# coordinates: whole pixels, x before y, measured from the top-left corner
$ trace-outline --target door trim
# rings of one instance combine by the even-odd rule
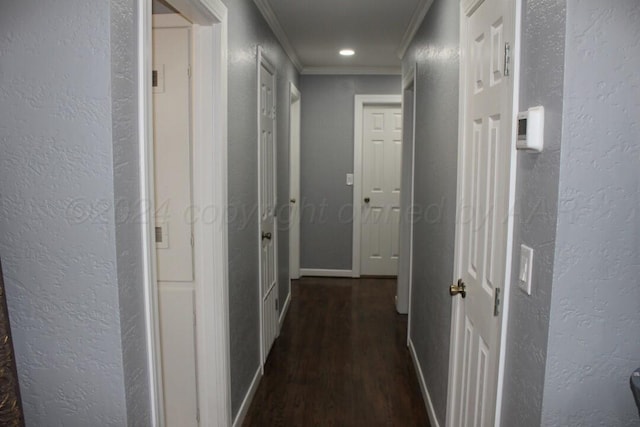
[[[194,196],[194,207],[202,207],[200,219],[194,225],[196,253],[194,259],[196,276],[196,313],[198,402],[201,425],[231,425],[231,411],[229,360],[228,311],[227,177],[227,9],[221,0],[167,0],[171,5],[193,23],[193,59],[192,82],[194,90],[193,104]],[[164,426],[164,411],[162,387],[158,297],[154,235],[153,124],[153,106],[151,86],[152,30],[151,1],[137,0],[138,17],[136,22],[137,40],[138,91],[137,96],[138,111],[140,184],[140,208],[138,213],[142,222],[142,240],[145,305],[145,323],[152,426]],[[204,207],[212,207],[211,218],[205,218]]]
[[[299,279],[301,274],[300,269],[300,208],[301,204],[300,195],[300,172],[301,128],[301,94],[297,87],[290,81],[289,86],[289,176],[290,183],[289,186],[289,199],[295,199],[298,207],[298,215],[293,218],[289,218],[289,236],[294,228],[297,232],[298,240],[296,247],[297,251],[297,268],[292,268],[292,259],[294,251],[294,245],[291,244],[293,239],[290,236],[289,253],[289,295],[291,291],[291,280]],[[297,152],[298,154],[297,165],[298,176],[293,176],[291,164],[293,164],[292,149],[293,143],[297,144]],[[291,194],[292,182],[297,182],[296,188],[298,189],[297,194]],[[298,126],[297,136],[292,135],[293,126],[296,121]],[[295,115],[292,106],[297,103]]]
[[[258,192],[258,206],[261,206],[261,160],[261,151],[260,130],[261,116],[260,112],[261,76],[261,66],[265,66],[266,69],[273,74],[274,86],[274,106],[276,113],[273,130],[274,152],[274,174],[277,173],[277,113],[278,109],[277,98],[277,79],[276,68],[270,60],[264,54],[263,46],[257,46],[256,75],[256,96],[257,102],[256,106],[257,128],[256,142],[257,148],[257,170],[258,180],[257,184]],[[267,355],[264,350],[264,299],[262,281],[261,276],[258,281],[259,291],[259,317],[260,337],[259,341],[260,349],[260,368],[263,374]],[[278,244],[277,217],[276,220],[276,226],[273,233],[274,259],[274,269],[276,281],[276,287],[279,287],[278,277]],[[258,272],[262,271],[262,266],[261,241],[259,241],[258,248]],[[262,229],[262,222],[261,215],[258,215],[258,230]],[[277,206],[277,184],[275,187],[275,196]],[[277,288],[274,292],[278,292]]]
[[[411,129],[413,144],[412,142],[411,175],[411,185],[410,204],[413,209],[414,202],[415,168],[416,122],[417,86],[417,62],[413,65],[404,76],[402,84],[403,88],[403,101],[404,99],[404,93],[409,87],[413,86],[413,118],[412,116],[413,129]],[[408,299],[407,314],[408,318],[407,329],[407,346],[410,342],[411,324],[412,288],[413,272],[412,266],[413,264],[413,233],[414,225],[412,212],[412,208],[409,215],[410,226],[409,229],[409,235],[404,238],[409,238],[409,249],[408,294]],[[405,109],[403,107],[403,119]],[[403,136],[403,144],[406,143]]]
[[[363,119],[364,107],[367,105],[402,105],[402,94],[397,95],[355,95],[354,130],[354,165],[353,172],[354,176],[353,195],[353,220],[352,224],[353,228],[352,253],[352,277],[359,278],[361,269],[361,240],[362,198],[362,159]]]
[[[507,241],[505,271],[505,279],[503,292],[499,342],[497,391],[494,423],[496,427],[500,426],[502,406],[508,327],[511,286],[511,276],[513,252],[513,238],[517,159],[517,152],[515,148],[515,142],[517,134],[517,115],[519,108],[520,63],[521,27],[521,16],[522,0],[515,0],[510,11],[513,20],[514,30],[514,45],[512,51],[512,122],[510,139],[511,143],[508,204]],[[466,16],[475,10],[485,0],[460,0],[460,42],[459,99],[458,132],[458,154],[457,167],[459,172],[463,166],[463,159],[461,147],[464,141],[465,108],[467,97],[467,92],[465,82],[465,75],[468,68],[469,54],[463,42],[467,37]],[[462,322],[461,298],[452,298],[449,364],[446,422],[446,427],[453,427],[453,415],[455,408],[456,386],[459,374],[456,369],[457,354],[462,350],[458,346],[458,329],[456,325]],[[454,259],[454,276],[451,283],[456,282],[460,276],[460,259],[459,252],[455,250]],[[462,223],[456,219],[455,244],[459,241]],[[456,202],[456,211],[462,189],[462,182],[458,179]]]

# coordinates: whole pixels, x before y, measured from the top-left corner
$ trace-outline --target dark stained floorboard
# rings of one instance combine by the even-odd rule
[[[394,303],[396,283],[394,279],[349,279],[305,278],[294,282],[292,289],[292,302],[280,336],[275,343],[265,367],[265,373],[244,422],[245,426],[430,426],[406,342],[407,317],[396,313]]]

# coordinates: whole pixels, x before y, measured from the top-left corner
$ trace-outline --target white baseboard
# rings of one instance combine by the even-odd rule
[[[289,307],[291,300],[291,290],[290,290],[285,301],[280,314],[279,321],[279,328],[281,329],[285,318],[288,312]]]
[[[408,344],[410,352],[416,371],[419,383],[425,404],[429,418],[431,426],[434,427],[440,427],[440,423],[438,422],[434,407],[430,396],[418,358],[413,344],[409,337]]]
[[[344,270],[322,269],[304,269],[300,269],[300,276],[303,277],[307,276],[316,277],[347,277],[352,278],[352,270]]]
[[[257,390],[262,376],[262,369],[259,367],[255,375],[239,410],[233,423],[232,427],[240,427],[243,423],[246,416],[249,408]]]

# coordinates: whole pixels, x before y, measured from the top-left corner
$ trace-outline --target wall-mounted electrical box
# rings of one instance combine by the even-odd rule
[[[544,107],[540,106],[536,106],[528,109],[528,111],[519,113],[517,118],[518,122],[518,131],[516,144],[516,148],[520,150],[524,150],[532,152],[541,152],[544,144]]]

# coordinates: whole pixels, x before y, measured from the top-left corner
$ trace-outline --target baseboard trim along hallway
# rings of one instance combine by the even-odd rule
[[[281,311],[279,319],[279,328],[282,329],[282,326],[288,312],[291,300],[291,292],[289,292],[286,299]]]
[[[310,269],[304,268],[300,269],[300,273],[301,277],[346,277],[351,278],[353,273],[352,274],[352,270],[345,270],[323,269]]]
[[[233,427],[238,427],[242,426],[252,402],[261,380],[262,376],[262,370],[259,366],[258,368],[243,402],[233,423]]]
[[[432,427],[440,427],[440,424],[437,419],[431,397],[426,384],[424,377],[413,343],[409,337],[408,344],[409,350],[411,355],[420,387],[427,411],[429,418]]]

